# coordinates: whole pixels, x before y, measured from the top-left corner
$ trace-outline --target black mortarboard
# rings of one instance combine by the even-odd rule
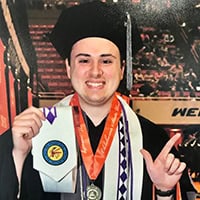
[[[126,23],[127,19],[126,12],[122,6],[120,6],[116,3],[104,3],[100,1],[92,1],[94,2],[85,3],[63,10],[54,28],[50,34],[50,40],[56,49],[63,59],[67,59],[70,55],[71,49],[74,43],[81,39],[88,37],[100,37],[105,38],[111,41],[117,45],[120,51],[122,58],[125,58],[126,52]],[[134,19],[132,19],[132,35],[132,51],[134,55],[142,46],[141,38],[139,33]]]

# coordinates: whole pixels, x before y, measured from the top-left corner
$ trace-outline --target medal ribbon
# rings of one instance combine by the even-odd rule
[[[80,150],[85,167],[88,175],[91,180],[95,180],[98,176],[103,166],[107,156],[112,143],[121,114],[122,109],[118,99],[117,98],[116,93],[114,96],[109,114],[106,120],[106,123],[96,151],[95,154],[94,154],[91,146],[87,128],[83,117],[78,98],[78,94],[76,93],[75,93],[71,100],[70,105],[73,106],[73,115],[74,119],[75,131]]]

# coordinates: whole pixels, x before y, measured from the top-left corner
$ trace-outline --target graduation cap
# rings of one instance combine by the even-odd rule
[[[81,39],[89,37],[99,37],[107,39],[111,41],[119,48],[121,57],[123,59],[125,59],[127,55],[127,52],[131,52],[134,55],[138,50],[142,48],[142,43],[139,32],[136,25],[135,19],[131,15],[127,14],[126,8],[119,3],[106,3],[99,1],[94,1],[92,2],[84,3],[77,6],[71,7],[63,10],[60,15],[57,22],[49,36],[50,40],[60,55],[64,59],[69,58],[72,47],[75,43]],[[127,30],[129,30],[128,38],[127,35]],[[130,75],[130,72],[126,73]],[[129,51],[126,49],[129,48]],[[132,65],[131,68],[132,71]]]
[[[54,28],[50,34],[50,40],[56,49],[63,59],[69,57],[73,44],[79,40],[88,37],[101,37],[109,40],[116,44],[120,50],[121,56],[125,56],[126,50],[126,23],[127,19],[126,12],[122,6],[120,6],[116,3],[104,3],[100,1],[92,1],[94,2],[85,3],[72,7],[66,9],[62,11],[60,16]],[[132,38],[133,54],[137,52],[142,46],[140,36],[137,28],[134,19],[132,19]]]

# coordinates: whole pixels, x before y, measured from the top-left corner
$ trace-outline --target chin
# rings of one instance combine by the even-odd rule
[[[91,96],[87,97],[87,102],[91,102],[90,103],[95,105],[96,104],[101,104],[105,102],[106,102],[106,98],[104,97],[95,96],[89,95]]]

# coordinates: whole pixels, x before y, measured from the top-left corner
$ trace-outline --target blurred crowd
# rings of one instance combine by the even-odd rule
[[[190,96],[195,96],[196,92],[200,91],[200,81],[198,73],[195,71],[193,66],[185,59],[185,55],[181,50],[176,43],[176,39],[172,33],[168,30],[163,30],[158,33],[152,28],[141,30],[141,34],[144,44],[145,48],[136,55],[133,60],[133,75],[134,79],[133,90],[137,90],[137,95],[142,96],[159,96],[159,91],[170,91],[171,96],[175,96],[178,91],[179,96],[184,96],[185,91],[189,92]]]
[[[183,130],[183,141],[182,143],[178,145],[178,149],[181,155],[183,161],[186,162],[190,170],[189,172],[194,181],[200,181],[200,170],[199,166],[200,162],[199,163],[200,157],[200,137],[199,126],[195,127],[193,127],[191,126],[190,128]]]

